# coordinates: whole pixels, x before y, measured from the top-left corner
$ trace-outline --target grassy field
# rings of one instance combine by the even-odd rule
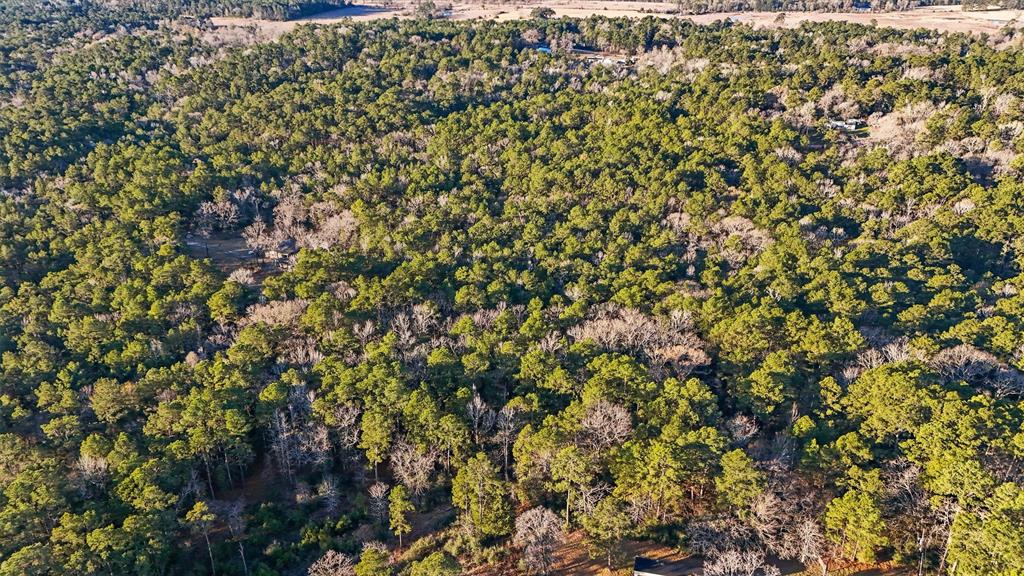
[[[546,0],[534,2],[508,3],[456,1],[452,3],[451,18],[456,20],[479,19],[509,20],[529,18],[532,10],[539,7],[551,8],[557,17],[586,17],[594,15],[637,18],[652,16],[667,18],[687,18],[699,23],[708,23],[727,18],[759,27],[795,27],[805,22],[844,21],[906,29],[925,28],[948,32],[981,33],[994,33],[1009,25],[1024,24],[1024,10],[998,10],[979,12],[964,12],[957,6],[928,7],[904,12],[873,13],[869,12],[838,13],[810,12],[789,12],[782,19],[777,12],[739,12],[693,15],[678,15],[673,13],[673,4],[665,2],[598,0]],[[370,3],[352,6],[290,21],[274,21],[244,18],[214,18],[213,22],[217,27],[255,26],[261,36],[275,37],[299,25],[309,23],[330,24],[347,20],[364,21],[385,18],[412,18],[411,2],[397,2],[385,5]]]

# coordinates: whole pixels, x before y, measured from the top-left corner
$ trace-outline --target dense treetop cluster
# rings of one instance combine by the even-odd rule
[[[322,12],[346,5],[345,0],[133,0],[141,7],[152,13],[169,14],[180,14],[190,17],[228,16],[247,17],[275,20],[288,20]]]
[[[580,537],[597,561],[619,567],[627,541],[652,540],[702,556],[707,574],[732,574],[783,557],[819,570],[886,559],[936,574],[1009,575],[1024,571],[1024,245],[1024,55],[1018,31],[982,38],[831,23],[778,31],[658,20],[549,20],[461,23],[413,21],[303,28],[267,44],[220,37],[202,24],[88,10],[61,18],[15,16],[7,3],[0,8],[0,452],[0,574],[430,575],[553,571],[563,540]]]

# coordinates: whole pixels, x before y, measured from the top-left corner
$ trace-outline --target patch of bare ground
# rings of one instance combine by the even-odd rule
[[[209,258],[211,263],[223,271],[229,273],[251,261],[255,260],[255,256],[241,237],[207,238],[189,236],[186,240],[187,249],[194,258]]]
[[[535,8],[550,8],[556,17],[584,18],[595,15],[611,17],[642,18],[648,16],[689,19],[701,25],[727,19],[760,27],[796,27],[805,22],[841,21],[902,29],[930,29],[945,32],[980,33],[995,33],[1009,25],[1024,24],[1024,10],[962,11],[959,6],[935,6],[900,12],[788,12],[782,18],[778,12],[733,12],[691,15],[675,13],[674,4],[667,2],[609,0],[544,0],[520,2],[476,2],[457,0],[451,3],[450,18],[457,20],[479,19],[502,20],[528,19]],[[398,2],[359,4],[285,22],[243,18],[212,18],[213,25],[223,28],[253,26],[263,38],[273,38],[304,24],[327,24],[351,21],[368,21],[385,18],[412,18],[414,2],[403,0]]]
[[[622,553],[609,569],[605,557],[591,558],[583,533],[578,531],[570,534],[556,552],[553,573],[562,576],[632,576],[633,559],[638,556],[663,562],[667,565],[667,572],[677,576],[702,574],[702,559],[683,553],[671,547],[648,541],[630,541],[625,544]],[[883,562],[875,564],[854,563],[836,564],[830,567],[829,576],[911,576],[915,571],[909,568],[901,568],[890,562]],[[524,573],[517,568],[514,557],[497,566],[481,566],[466,572],[473,576],[519,576]],[[820,576],[816,567],[805,568],[796,561],[775,560],[771,563],[779,568],[782,574],[789,576]]]
[[[426,512],[417,513],[411,514],[411,521],[412,531],[405,537],[407,542],[413,542],[418,539],[436,533],[450,524],[454,519],[457,513],[455,509],[449,505],[444,505]]]
[[[626,543],[618,562],[609,568],[605,557],[592,558],[581,532],[571,533],[557,552],[556,557],[555,572],[569,576],[597,575],[608,576],[632,573],[633,558],[637,556],[669,562],[678,562],[699,567],[700,563],[670,547],[650,542],[639,542],[633,541]]]
[[[279,271],[283,260],[263,257],[257,254],[248,246],[243,238],[234,236],[211,237],[187,236],[186,241],[186,249],[190,256],[197,259],[209,259],[210,263],[232,280],[249,285],[258,285],[267,277]]]
[[[882,562],[877,564],[852,563],[834,568],[829,571],[829,576],[910,576],[917,573],[917,570],[907,567],[900,567],[891,562]],[[798,576],[818,576],[819,572],[815,569],[806,571]]]
[[[788,12],[782,19],[776,12],[744,12],[702,15],[692,17],[696,23],[704,23],[727,17],[734,21],[749,24],[756,27],[797,27],[805,22],[821,22],[840,21],[901,29],[929,29],[944,32],[977,33],[994,33],[1013,23],[1024,23],[1024,10],[963,11],[959,6],[932,6],[901,12],[839,12],[835,13],[817,12]]]

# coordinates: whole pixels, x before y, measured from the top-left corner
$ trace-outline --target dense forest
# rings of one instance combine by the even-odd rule
[[[0,575],[420,576],[560,573],[567,554],[582,554],[597,569],[627,567],[639,541],[695,555],[707,575],[777,574],[784,561],[824,575],[882,563],[922,574],[1013,576],[1024,571],[1024,32],[976,37],[830,23],[779,31],[661,20],[570,19],[508,22],[385,21],[299,29],[266,44],[137,5],[2,0],[0,18]]]
[[[346,5],[345,0],[134,0],[138,5],[151,12],[166,14],[177,14],[194,17],[227,16],[251,17],[275,20],[286,20],[306,16]]]

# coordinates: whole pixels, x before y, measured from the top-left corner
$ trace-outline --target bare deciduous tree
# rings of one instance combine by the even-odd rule
[[[930,364],[945,378],[951,381],[963,380],[969,382],[990,373],[1000,365],[999,360],[993,355],[965,343],[957,346],[941,350],[932,358]]]
[[[612,493],[612,486],[603,482],[596,482],[593,484],[580,487],[580,493],[576,502],[577,508],[577,513],[581,515],[588,515],[592,513],[595,507],[599,502]]]
[[[428,302],[413,306],[412,313],[412,318],[417,332],[425,334],[430,332],[436,324],[438,317],[438,312],[436,306]]]
[[[308,306],[308,302],[300,299],[270,301],[264,304],[256,304],[246,309],[246,316],[239,321],[239,326],[243,328],[252,324],[263,323],[272,326],[297,326],[298,321],[305,312]]]
[[[82,454],[77,461],[76,466],[84,482],[88,484],[97,485],[102,484],[108,477],[108,462],[105,457],[93,456]]]
[[[331,444],[329,431],[325,426],[313,423],[307,425],[301,437],[301,449],[305,460],[309,463],[318,468],[325,466],[331,461]]]
[[[938,498],[930,499],[928,493],[921,484],[921,469],[903,457],[888,464],[883,473],[885,489],[885,505],[893,517],[889,527],[894,539],[904,541],[903,547],[917,550],[919,573],[924,573],[928,552],[945,546],[957,504],[951,499],[942,500]]]
[[[395,477],[411,491],[414,496],[420,496],[429,488],[434,467],[438,456],[432,451],[424,452],[405,440],[400,440],[390,454],[390,461]]]
[[[686,313],[676,312],[667,317],[658,318],[650,317],[637,310],[608,304],[595,307],[594,317],[568,330],[568,334],[576,341],[589,340],[601,347],[613,351],[643,354],[654,366],[671,368],[676,376],[685,377],[695,368],[706,365],[711,361],[703,343],[692,329],[692,321]]]
[[[713,557],[726,550],[749,548],[756,540],[755,536],[751,529],[734,516],[719,516],[702,518],[689,523],[687,527],[687,533],[689,537],[689,549],[696,554],[708,557]]]
[[[804,564],[814,561],[819,564],[819,568],[822,574],[827,574],[827,552],[828,544],[826,540],[820,523],[814,517],[806,516],[796,520],[792,527],[784,532],[779,552],[780,557],[788,559],[795,559]]]
[[[364,322],[357,322],[353,327],[353,334],[359,339],[360,343],[363,347],[371,340],[376,331],[376,324],[371,320],[367,320]]]
[[[489,432],[494,426],[496,419],[496,414],[478,394],[474,394],[473,398],[467,405],[467,414],[470,420],[471,432],[474,443],[481,446],[482,436]]]
[[[781,574],[778,568],[767,563],[764,552],[758,549],[750,550],[729,549],[711,557],[703,566],[703,573],[707,576],[753,576],[757,575],[768,576],[777,576]]]
[[[622,443],[629,438],[632,433],[632,419],[628,410],[621,406],[603,399],[599,399],[590,403],[586,406],[584,415],[580,423],[580,441],[583,446],[598,451],[602,451]]]
[[[784,504],[774,492],[768,490],[761,493],[751,504],[747,517],[748,524],[754,531],[761,542],[771,550],[775,550],[779,548],[784,525],[786,520]]]
[[[400,312],[393,317],[389,324],[390,331],[396,336],[396,347],[408,359],[409,352],[413,349],[416,342],[416,334],[413,328],[413,321],[410,314],[406,312]]]
[[[943,349],[931,358],[930,364],[948,381],[953,382],[963,381],[972,385],[989,387],[1001,396],[1024,394],[1024,374],[1000,361],[997,357],[990,353],[966,344],[962,344],[951,348]]]
[[[555,513],[545,507],[536,507],[525,512],[516,519],[516,531],[514,537],[514,544],[523,549],[523,561],[528,571],[544,575],[548,574],[552,568],[554,552],[557,547],[564,539],[564,533],[561,526],[561,520]]]
[[[294,480],[294,470],[297,464],[296,430],[291,423],[283,410],[275,410],[271,420],[271,425],[269,429],[271,451],[279,470],[291,484]]]
[[[521,426],[520,416],[523,411],[522,407],[518,404],[509,402],[497,413],[496,424],[497,431],[496,437],[501,447],[503,459],[503,470],[505,481],[509,480],[510,456],[511,447]]]
[[[255,253],[261,256],[271,249],[272,245],[272,240],[270,235],[270,231],[266,223],[261,219],[257,219],[243,229],[242,235],[247,247]]]
[[[361,413],[361,409],[357,406],[348,404],[338,404],[331,412],[330,420],[328,423],[330,427],[335,433],[339,447],[343,450],[349,450],[353,448],[358,444],[360,431],[359,424],[359,417]]]
[[[340,506],[340,493],[337,480],[333,475],[325,475],[317,487],[317,490],[323,503],[324,509],[329,518],[334,518],[338,513]]]
[[[753,439],[754,439],[759,431],[759,426],[755,418],[744,414],[738,414],[726,421],[726,427],[730,432],[737,443],[741,445],[745,445]]]
[[[308,576],[354,576],[356,562],[352,557],[332,550],[329,550],[309,567]]]
[[[248,576],[249,572],[245,553],[244,544],[246,525],[246,521],[244,516],[245,502],[241,499],[233,502],[228,506],[224,514],[232,540],[236,542],[243,567],[243,573]]]
[[[383,523],[387,521],[388,511],[388,496],[389,486],[382,482],[377,482],[369,487],[369,493],[371,501],[370,506],[372,514],[377,518],[379,522]]]
[[[280,344],[281,352],[280,357],[289,364],[301,366],[308,368],[313,366],[324,358],[324,354],[320,350],[317,339],[307,335],[293,336],[284,339]]]

